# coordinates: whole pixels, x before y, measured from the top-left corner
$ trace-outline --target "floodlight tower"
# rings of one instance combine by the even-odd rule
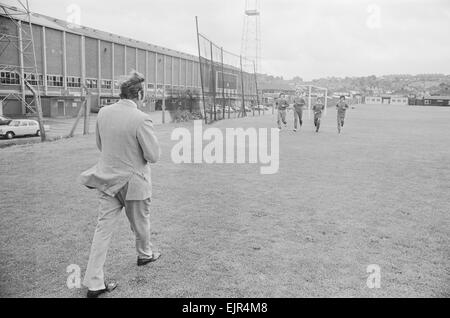
[[[255,69],[256,73],[260,72],[261,47],[260,24],[260,7],[259,0],[245,0],[245,5],[244,18],[242,38],[241,45],[241,55],[245,58],[255,63]]]

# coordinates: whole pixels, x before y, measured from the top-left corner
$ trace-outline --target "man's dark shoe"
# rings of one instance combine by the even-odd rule
[[[87,294],[87,298],[97,298],[102,294],[106,292],[110,292],[114,290],[118,285],[118,283],[116,282],[110,282],[106,284],[105,283],[106,288],[99,290],[94,291],[88,290]]]
[[[161,253],[157,252],[154,252],[151,258],[147,258],[143,259],[144,258],[138,258],[137,261],[137,266],[143,266],[148,264],[149,263],[157,261],[161,256]]]

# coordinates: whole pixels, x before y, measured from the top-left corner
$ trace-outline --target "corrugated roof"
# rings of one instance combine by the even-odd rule
[[[99,30],[83,26],[75,26],[63,20],[36,13],[31,13],[31,23],[33,24],[74,34],[81,35],[110,42],[144,50],[152,51],[158,53],[194,61],[198,61],[198,57],[194,55],[189,54],[163,47],[125,37]],[[15,15],[16,20],[26,21],[26,15]],[[23,12],[15,7],[3,6],[12,11]],[[5,15],[0,12],[0,15]]]

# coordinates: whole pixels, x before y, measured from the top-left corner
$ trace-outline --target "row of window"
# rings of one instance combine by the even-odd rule
[[[101,107],[106,105],[110,105],[115,103],[119,101],[119,99],[113,98],[101,98],[100,101],[100,105]]]
[[[112,87],[112,80],[102,80],[101,88],[104,89],[111,89]]]
[[[7,72],[4,71],[0,72],[0,82],[1,84],[12,85],[16,85],[20,84],[20,79],[19,74],[18,74],[14,72]]]
[[[90,78],[86,79],[86,84],[87,88],[93,89],[91,88],[97,88],[98,86],[98,80],[96,79],[88,79]]]
[[[79,77],[73,77],[71,76],[66,78],[67,82],[67,87],[72,88],[77,88],[81,87],[81,78]]]
[[[0,74],[0,84],[13,85],[20,85],[20,75],[15,72],[2,71]],[[64,87],[64,77],[59,75],[47,75],[47,85],[50,87]],[[35,86],[37,85],[44,86],[43,75],[41,74],[25,73],[25,77],[28,83]],[[72,88],[81,88],[81,77],[68,76],[66,79],[67,87]],[[98,88],[98,79],[86,78],[86,84],[87,88],[93,89]],[[108,79],[101,79],[101,89],[112,89],[113,81]],[[186,88],[192,89],[193,87],[175,86],[169,85],[165,85],[166,89],[177,90],[182,90]],[[152,83],[148,83],[146,88],[153,90],[156,86]],[[115,80],[114,82],[114,86],[116,89],[120,89],[119,81]],[[162,90],[164,85],[163,85],[158,83],[157,88]]]
[[[432,104],[432,100],[426,99],[425,98],[424,104],[426,105],[430,105]],[[445,104],[444,100],[436,100],[436,103],[440,103]],[[450,99],[447,103],[447,105],[449,105],[450,107]]]
[[[26,73],[24,74],[26,81],[32,85],[36,86],[38,85],[42,86],[43,84],[43,75],[41,74],[30,73]]]
[[[395,99],[395,98],[391,100],[391,102],[396,103],[406,103],[408,102],[407,99]]]

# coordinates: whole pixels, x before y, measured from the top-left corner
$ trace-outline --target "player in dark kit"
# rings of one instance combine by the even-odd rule
[[[286,99],[285,100],[285,96],[282,92],[276,104],[278,108],[278,119],[277,121],[278,127],[281,131],[282,125],[283,123],[286,128],[287,124],[286,118],[287,110],[287,109],[289,105]]]
[[[294,99],[294,132],[297,131],[298,122],[299,122],[301,128],[303,122],[302,121],[303,108],[306,103],[303,97],[301,96],[296,96]]]
[[[317,98],[317,100],[313,107],[312,107],[314,115],[314,125],[316,128],[316,132],[318,132],[320,127],[320,123],[323,111],[325,107],[320,98]]]
[[[337,121],[338,133],[341,133],[341,131],[344,125],[344,123],[346,111],[349,107],[347,103],[345,101],[345,96],[340,96],[340,100],[336,106],[337,112]]]

